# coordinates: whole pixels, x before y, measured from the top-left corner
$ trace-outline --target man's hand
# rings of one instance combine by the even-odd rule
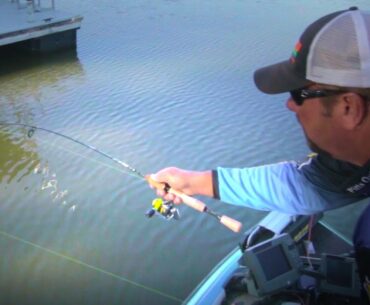
[[[169,167],[159,171],[151,176],[151,178],[157,181],[162,183],[166,183],[173,189],[182,193],[189,195],[194,195],[198,194],[213,197],[212,175],[211,171],[206,171],[202,172],[196,171],[190,171],[173,167]],[[182,199],[175,195],[170,193],[166,193],[164,189],[157,189],[157,195],[162,197],[166,200],[170,200],[177,204],[182,203]]]

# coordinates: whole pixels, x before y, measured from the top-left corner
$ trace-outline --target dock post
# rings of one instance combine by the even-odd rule
[[[34,9],[35,11],[34,4],[34,0],[27,0],[27,8],[28,18],[28,22],[31,23],[34,21]]]

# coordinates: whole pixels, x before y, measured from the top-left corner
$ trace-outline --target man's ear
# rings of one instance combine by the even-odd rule
[[[358,94],[353,92],[349,92],[342,95],[341,98],[339,113],[341,117],[341,122],[343,127],[348,130],[353,130],[359,126],[362,122],[366,114],[365,104],[362,97]]]

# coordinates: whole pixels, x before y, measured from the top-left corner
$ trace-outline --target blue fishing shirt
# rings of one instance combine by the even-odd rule
[[[318,155],[301,164],[294,162],[286,162],[249,168],[229,168],[219,167],[213,171],[213,184],[215,197],[226,203],[261,210],[269,211],[273,210],[292,215],[308,215],[344,206],[358,201],[369,197],[359,194],[352,194],[344,190],[343,185],[348,178],[360,168],[350,163],[337,160],[325,155]]]

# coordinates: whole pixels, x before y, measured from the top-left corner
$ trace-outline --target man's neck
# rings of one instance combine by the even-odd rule
[[[354,142],[353,145],[349,145],[347,150],[341,154],[337,156],[333,156],[334,158],[348,162],[358,166],[362,166],[369,162],[370,158],[370,135],[369,137],[366,141],[364,140],[357,143],[357,146]]]

